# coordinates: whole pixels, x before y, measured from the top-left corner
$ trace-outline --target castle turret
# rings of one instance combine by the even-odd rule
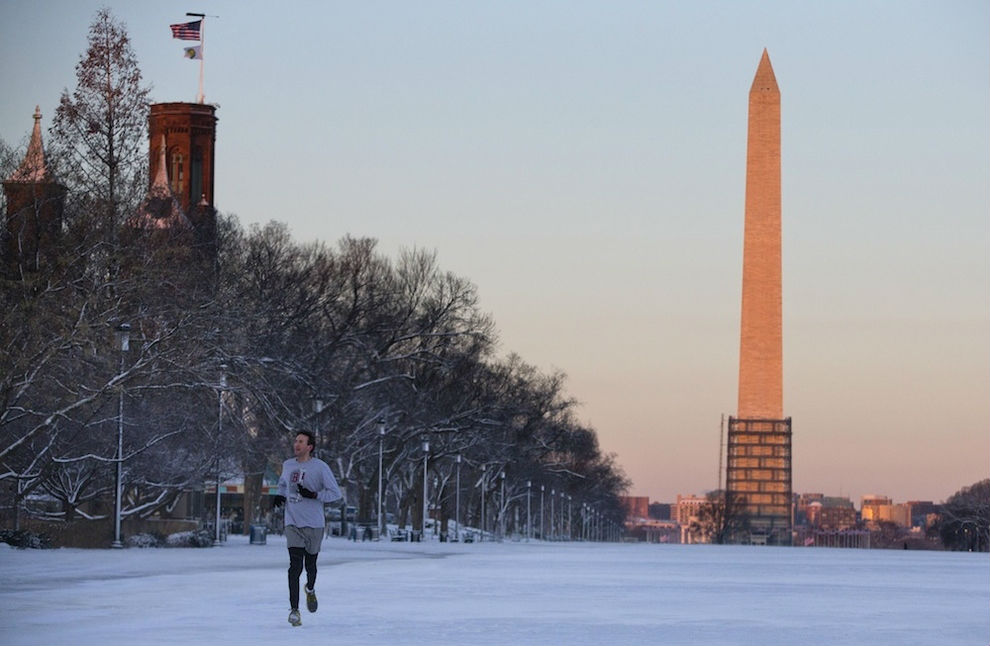
[[[24,160],[9,178],[3,181],[3,188],[7,203],[5,238],[5,260],[8,270],[16,274],[22,271],[36,271],[46,264],[53,263],[58,254],[57,245],[61,232],[66,190],[52,175],[47,165],[41,135],[41,116],[40,107],[36,106],[32,134]]]

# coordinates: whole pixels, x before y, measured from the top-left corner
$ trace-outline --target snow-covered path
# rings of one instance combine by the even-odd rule
[[[328,538],[320,558],[319,613],[303,613],[303,626],[294,629],[287,623],[286,554],[283,538],[269,535],[267,545],[250,545],[240,536],[219,548],[19,551],[0,546],[0,644],[470,644],[990,644],[990,560],[986,554],[748,547],[558,543],[356,543]]]

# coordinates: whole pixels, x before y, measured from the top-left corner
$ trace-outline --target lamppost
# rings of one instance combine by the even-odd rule
[[[505,514],[507,510],[505,499],[505,472],[501,471],[499,476],[500,480],[500,495],[499,518],[499,535],[500,539],[504,539],[505,533]]]
[[[481,522],[480,541],[484,541],[486,525],[485,491],[486,487],[486,477],[487,465],[482,463],[481,490]]]
[[[550,540],[552,540],[557,534],[556,520],[554,520],[553,505],[554,502],[557,498],[557,489],[550,489]]]
[[[115,529],[114,540],[111,547],[116,548],[122,548],[121,535],[122,462],[123,418],[124,394],[121,385],[119,389],[118,398],[118,418],[116,462],[115,505]],[[117,326],[117,336],[120,346],[119,375],[122,375],[124,366],[124,352],[129,351],[129,336],[131,327],[128,323],[124,322]]]
[[[433,495],[438,498],[438,507],[442,506],[442,502],[443,497],[438,475],[435,474],[433,478]],[[440,522],[436,522],[440,519],[434,519],[433,528],[433,536],[436,537],[439,535],[439,530]],[[438,511],[438,517],[440,514],[439,509]]]
[[[315,446],[312,457],[317,457],[316,453],[321,446],[320,430],[321,426],[321,414],[324,407],[324,401],[318,397],[313,400],[313,409],[316,418],[315,431]]]
[[[587,519],[587,504],[582,502],[581,505],[581,540],[586,542],[587,538],[587,528],[588,524]]]
[[[567,526],[568,540],[574,540],[572,518],[572,497],[569,493],[567,496],[568,503],[567,506]]]
[[[379,419],[379,453],[378,476],[378,498],[377,503],[378,535],[380,539],[383,534],[383,517],[382,510],[383,488],[383,447],[386,431],[385,423],[384,419]]]
[[[428,483],[427,474],[428,464],[429,442],[426,438],[422,441],[423,459],[423,515],[421,529],[421,537],[425,535],[426,519],[428,511],[427,494]]]
[[[462,458],[461,454],[457,454],[456,459],[456,481],[455,504],[455,514],[456,536],[459,540],[461,535],[460,516],[460,471]]]
[[[217,446],[216,464],[217,468],[216,479],[216,508],[215,531],[214,546],[220,545],[221,541],[220,522],[221,524],[221,480],[220,457],[219,447],[221,439],[222,427],[223,397],[223,392],[227,385],[226,380],[226,365],[221,363],[220,370],[220,379],[218,391],[218,426],[216,448]]]
[[[545,485],[541,484],[540,487],[540,520],[541,524],[540,531],[540,540],[545,540],[544,513],[544,497]]]
[[[531,540],[532,536],[531,519],[531,488],[532,484],[531,480],[527,480],[527,519],[526,523],[527,531],[527,541]]]

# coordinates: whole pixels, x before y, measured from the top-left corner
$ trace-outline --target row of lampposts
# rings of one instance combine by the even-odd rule
[[[124,411],[124,390],[118,383],[118,400],[114,524],[114,537],[112,547],[121,549],[122,485]],[[223,396],[227,386],[226,365],[221,365],[218,392],[216,459],[215,546],[221,542],[221,494],[222,478],[219,447],[222,430]],[[558,531],[554,526],[556,490],[550,489],[550,539],[565,536],[564,501],[567,501],[566,526],[571,539],[573,535],[571,511],[572,497],[561,490],[561,505]],[[386,434],[385,420],[379,420],[379,450],[377,512],[379,537],[384,533],[383,488],[384,445]],[[583,517],[582,539],[587,540],[602,540],[601,516],[586,503],[582,503]],[[429,440],[423,437],[421,446],[423,454],[423,501],[421,530],[424,535],[429,512],[428,493]],[[131,325],[123,321],[116,327],[116,335],[120,350],[119,365],[119,379],[124,373],[124,353],[129,351]],[[488,464],[482,463],[481,477],[476,486],[480,486],[481,541],[487,528],[486,493],[488,485]],[[499,470],[500,509],[498,515],[498,531],[500,538],[505,536],[506,492],[506,475],[504,470]],[[462,461],[461,454],[456,454],[455,522],[459,534],[461,528],[460,474]],[[526,538],[533,539],[531,500],[532,480],[527,480]],[[547,537],[544,509],[545,485],[540,484],[540,539]],[[323,401],[317,398],[314,402],[314,412],[318,415],[323,411]],[[319,446],[319,420],[317,420],[317,446]]]
[[[555,507],[557,492],[555,488],[550,488],[550,539],[574,539],[572,508],[573,497],[560,490],[560,509],[559,514]],[[379,446],[378,457],[377,525],[379,537],[384,534],[385,528],[383,508],[384,494],[384,445],[387,434],[385,421],[380,419],[378,423]],[[593,506],[582,502],[582,525],[581,540],[604,540],[605,534],[601,530],[602,516]],[[423,467],[422,480],[423,485],[421,531],[425,535],[427,520],[429,516],[429,459],[430,441],[425,436],[421,441]],[[480,528],[482,541],[487,528],[488,514],[486,493],[488,488],[488,464],[481,463],[481,477],[476,484],[480,489]],[[454,457],[455,467],[455,509],[454,518],[457,531],[461,532],[461,466],[464,460],[460,453]],[[500,503],[498,526],[499,535],[504,537],[506,530],[506,475],[504,469],[498,472]],[[531,497],[533,484],[531,480],[527,480],[526,539],[533,539],[532,504]],[[545,485],[540,484],[540,539],[548,537],[544,507]]]

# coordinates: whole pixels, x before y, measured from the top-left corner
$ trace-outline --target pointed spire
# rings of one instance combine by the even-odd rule
[[[160,194],[166,197],[170,191],[167,174],[166,165],[166,140],[164,132],[161,137],[161,142],[159,154],[159,160],[155,176],[153,179],[150,191],[151,195]]]
[[[780,93],[766,47],[764,48],[760,62],[751,87],[750,93],[759,92],[773,92]]]
[[[9,180],[19,182],[41,182],[49,179],[41,136],[41,117],[40,106],[37,106],[33,116],[34,124],[30,142],[24,159],[18,168],[12,175]]]
[[[159,161],[154,178],[145,199],[139,207],[134,217],[130,218],[127,222],[132,226],[145,229],[168,229],[191,230],[194,226],[183,212],[168,182],[166,163],[166,139],[163,132],[159,153]]]

